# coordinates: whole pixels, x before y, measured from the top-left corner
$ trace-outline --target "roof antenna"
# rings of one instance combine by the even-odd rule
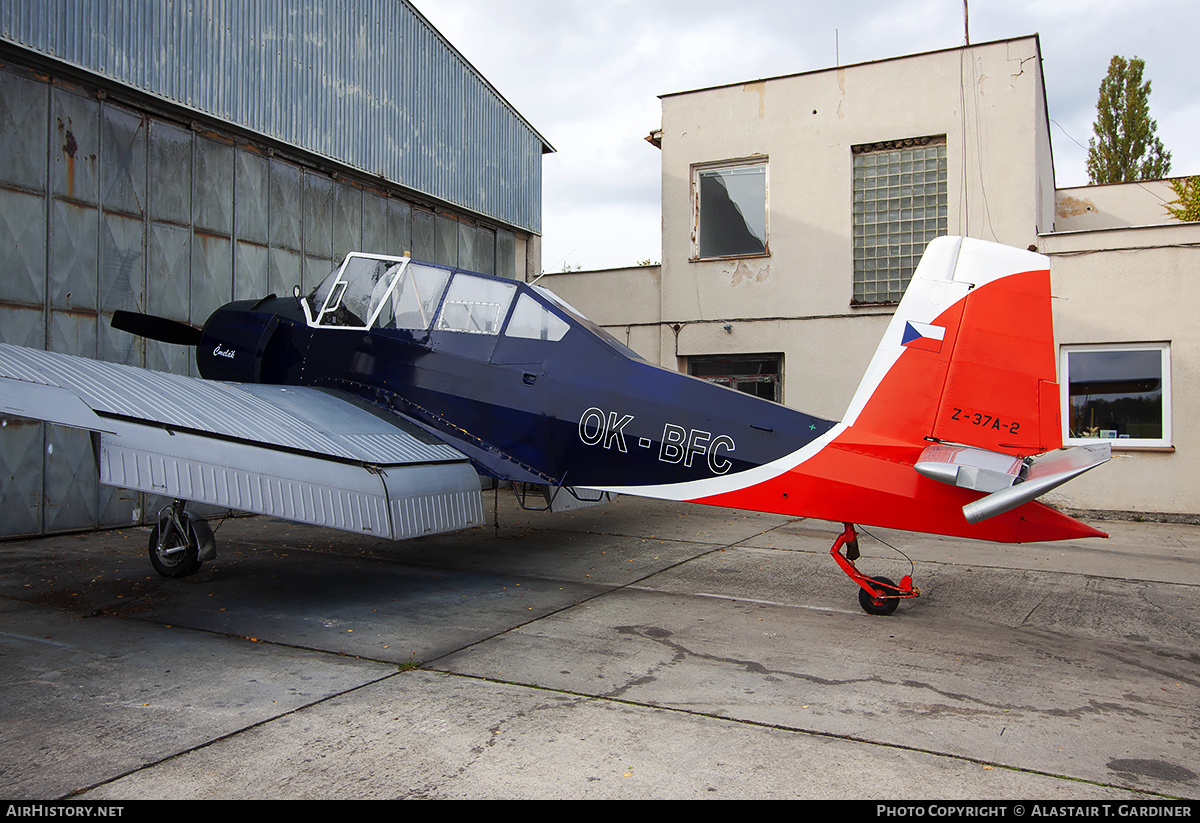
[[[964,31],[965,39],[965,45],[970,46],[969,25],[968,0],[963,0]]]
[[[835,66],[840,66],[840,52],[839,31],[835,26]]]

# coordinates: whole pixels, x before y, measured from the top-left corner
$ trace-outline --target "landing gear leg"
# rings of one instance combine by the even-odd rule
[[[867,614],[887,616],[893,613],[897,607],[899,599],[917,597],[921,591],[913,586],[911,576],[905,575],[897,585],[885,577],[870,578],[858,571],[854,563],[860,556],[856,532],[852,523],[844,523],[844,529],[831,548],[831,555],[846,574],[861,587],[859,594],[860,605]],[[840,551],[845,546],[845,552]]]
[[[168,578],[180,578],[195,574],[205,560],[216,558],[215,541],[211,528],[206,521],[195,517],[185,510],[186,501],[176,500],[160,512],[157,524],[152,528],[148,545],[148,551],[152,565],[159,574]]]

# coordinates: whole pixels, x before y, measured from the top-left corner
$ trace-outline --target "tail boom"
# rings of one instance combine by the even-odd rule
[[[905,445],[897,443],[894,448],[865,447],[852,430],[847,430],[812,458],[772,478],[737,490],[696,499],[691,502],[928,533],[1010,543],[1037,542],[1108,536],[1103,532],[1034,500],[975,523],[969,523],[962,509],[984,497],[980,492],[941,483],[916,473],[914,464],[922,448],[908,447],[911,458],[904,459]]]

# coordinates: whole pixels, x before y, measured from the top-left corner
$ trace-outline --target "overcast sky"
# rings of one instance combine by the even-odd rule
[[[557,150],[543,159],[543,269],[616,267],[661,260],[660,155],[643,137],[661,124],[659,95],[958,46],[964,43],[963,0],[735,0],[412,0],[419,10]],[[1058,187],[1087,184],[1085,160],[1099,86],[1113,54],[1143,58],[1152,87],[1151,112],[1166,149],[1172,153],[1172,175],[1200,174],[1200,0],[969,0],[971,42],[975,43],[1040,33]]]

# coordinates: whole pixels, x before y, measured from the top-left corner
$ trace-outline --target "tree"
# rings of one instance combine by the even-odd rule
[[[1169,202],[1165,207],[1170,215],[1183,222],[1200,221],[1200,176],[1182,178],[1175,178],[1170,181],[1170,186],[1177,196],[1176,200]]]
[[[1119,55],[1111,59],[1107,75],[1100,84],[1096,120],[1093,127],[1096,136],[1089,143],[1087,167],[1091,184],[1135,181],[1165,178],[1170,169],[1170,155],[1155,134],[1157,124],[1149,115],[1150,82],[1142,80],[1144,62],[1136,57],[1128,61]]]

